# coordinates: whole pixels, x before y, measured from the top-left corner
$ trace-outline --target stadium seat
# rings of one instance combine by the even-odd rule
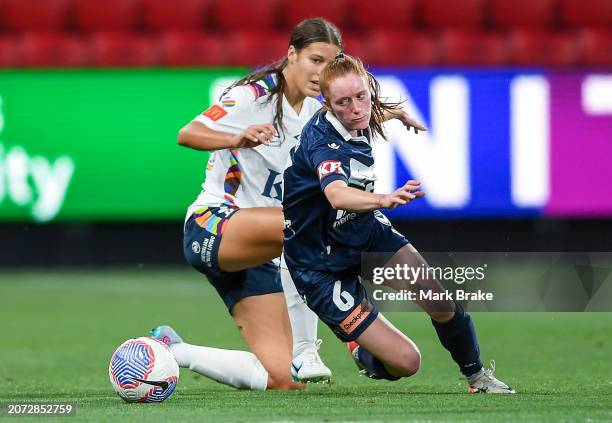
[[[561,33],[533,30],[517,30],[512,32],[509,38],[509,43],[510,61],[512,64],[525,65],[544,65],[555,66],[572,65],[577,63],[578,55],[578,44],[572,35],[568,33]]]
[[[371,33],[369,38],[372,48],[370,55],[370,64],[382,66],[389,66],[410,65],[423,66],[435,64],[437,61],[437,50],[435,39],[429,35],[423,32],[413,33],[402,31],[387,31],[379,30]]]
[[[15,37],[9,36],[0,36],[0,68],[8,68],[13,67],[17,65],[17,41]]]
[[[422,12],[423,17],[426,23],[433,27],[462,27],[477,26],[482,24],[484,15],[484,0],[463,0],[459,1],[439,0],[427,0],[421,2]],[[384,3],[381,3],[380,7],[384,7]]]
[[[80,67],[88,65],[88,47],[82,37],[78,37],[55,33],[24,33],[20,38],[18,48],[19,54],[18,65],[28,67]]]
[[[248,29],[264,31],[272,30],[276,22],[278,1],[274,0],[235,0],[215,0],[211,6],[210,14],[212,19],[213,26],[219,29],[233,32]],[[249,7],[244,7],[246,2]]]
[[[63,29],[67,23],[70,2],[66,0],[5,0],[6,25],[10,29],[16,31],[54,31]]]
[[[600,66],[612,66],[612,30],[585,30],[580,34],[581,56],[581,62],[587,65]]]
[[[153,66],[158,64],[157,55],[157,46],[153,39],[141,34],[126,33],[120,32],[103,32],[92,35],[92,63],[94,66],[111,67],[140,67]]]
[[[218,66],[227,64],[226,55],[227,48],[219,39],[219,37],[200,32],[191,33],[177,32],[169,32],[162,35],[159,43],[160,57],[161,64],[167,66]]]
[[[490,12],[493,23],[497,26],[510,27],[540,27],[550,25],[554,18],[555,7],[555,0],[490,0]]]
[[[271,32],[256,32],[246,31],[239,32],[229,37],[227,46],[228,50],[228,65],[245,65],[258,67],[267,65],[279,59],[287,54],[288,44],[288,36],[283,32],[279,33]]]
[[[440,35],[440,64],[465,65],[502,65],[507,63],[508,55],[507,45],[504,37],[495,32],[488,32],[472,30],[443,30]]]
[[[347,0],[314,0],[304,1],[286,0],[281,7],[283,13],[280,17],[284,20],[284,24],[287,28],[291,28],[302,20],[307,18],[316,17],[322,17],[330,21],[342,30],[347,28],[342,28],[346,22],[348,12],[352,13],[348,6]]]
[[[604,26],[608,28],[612,27],[612,0],[587,0],[583,1],[577,0],[561,0],[560,9],[562,22],[567,25],[584,27],[591,26]]]
[[[75,0],[75,13],[76,23],[79,29],[87,31],[120,31],[133,29],[137,22],[138,0]]]
[[[366,64],[366,66],[371,64],[371,52],[370,45],[371,45],[367,36],[364,36],[358,33],[345,33],[342,37],[343,41],[344,49],[348,54],[358,57]]]
[[[354,10],[352,11],[354,22],[362,29],[375,29],[406,30],[414,21],[416,0],[386,0],[383,8],[379,3],[369,0],[357,0],[354,5]]]
[[[178,30],[185,31],[202,29],[204,26],[204,19],[210,0],[181,0],[172,3],[172,7],[168,7],[168,0],[145,0],[142,5],[142,11],[144,23],[148,29],[159,31],[170,30]]]

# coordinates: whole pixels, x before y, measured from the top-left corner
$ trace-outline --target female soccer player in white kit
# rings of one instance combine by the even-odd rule
[[[221,296],[251,352],[217,349],[187,344],[168,326],[157,327],[152,332],[153,336],[168,343],[181,367],[187,367],[203,375],[237,388],[256,389],[301,389],[303,385],[292,380],[291,370],[292,362],[297,370],[294,378],[304,382],[330,379],[331,372],[321,361],[317,352],[317,317],[306,307],[293,286],[281,286],[278,261],[282,248],[282,175],[290,150],[296,143],[303,126],[321,106],[316,97],[320,94],[317,75],[342,47],[339,31],[334,25],[320,18],[304,20],[294,28],[290,37],[287,57],[274,65],[251,74],[233,84],[216,103],[179,131],[179,145],[211,152],[201,193],[188,209],[185,225],[184,248],[186,259],[193,267],[205,274]]]

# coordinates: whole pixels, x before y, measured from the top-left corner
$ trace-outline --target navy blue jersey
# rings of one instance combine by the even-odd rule
[[[380,219],[387,220],[378,212],[369,212],[357,213],[333,209],[324,194],[325,187],[333,181],[340,180],[357,189],[373,192],[374,183],[374,161],[369,130],[353,138],[331,112],[320,110],[303,128],[300,142],[291,155],[292,165],[285,170],[283,207],[285,219],[284,246],[287,265],[291,268],[322,270],[338,272],[359,267],[361,253],[369,250],[371,236],[375,225],[380,224]]]

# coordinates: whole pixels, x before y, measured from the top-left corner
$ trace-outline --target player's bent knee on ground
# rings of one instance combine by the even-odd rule
[[[412,345],[407,345],[403,348],[394,356],[393,361],[385,363],[385,364],[389,371],[396,376],[401,377],[408,377],[417,373],[420,368],[421,360],[421,355],[419,350]]]

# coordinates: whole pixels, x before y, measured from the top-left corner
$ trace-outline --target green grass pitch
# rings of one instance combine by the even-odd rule
[[[152,326],[162,323],[172,324],[187,341],[212,346],[241,349],[244,345],[214,290],[196,272],[186,267],[178,269],[147,269],[117,270],[0,272],[0,320],[2,324],[0,347],[0,402],[69,401],[77,403],[77,416],[68,421],[199,421],[243,422],[248,421],[403,421],[426,422],[449,421],[493,422],[516,421],[612,421],[612,313],[528,313],[475,313],[473,317],[480,337],[483,360],[496,359],[498,376],[520,392],[514,396],[469,395],[454,363],[440,345],[426,316],[418,313],[389,313],[388,317],[420,346],[423,358],[421,371],[415,376],[395,383],[370,380],[359,376],[343,344],[338,341],[326,327],[320,326],[319,334],[324,340],[320,354],[334,373],[333,384],[310,386],[305,392],[260,392],[236,391],[184,370],[175,393],[163,404],[127,404],[114,394],[108,379],[107,368],[112,351],[125,339],[145,335]]]

